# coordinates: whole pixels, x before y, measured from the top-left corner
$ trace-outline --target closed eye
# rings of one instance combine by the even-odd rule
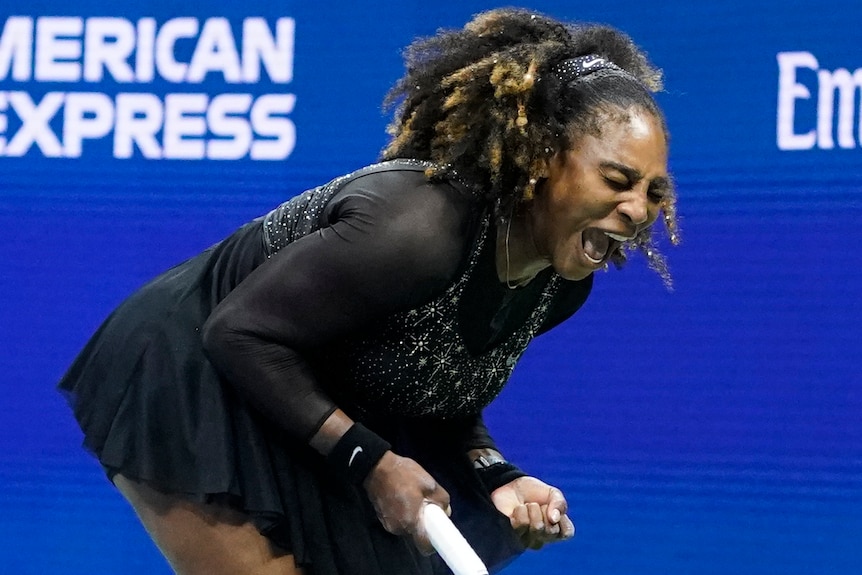
[[[606,176],[604,179],[609,186],[613,189],[617,191],[625,191],[631,188],[632,186],[631,182],[627,179],[621,180]]]
[[[655,203],[661,203],[665,198],[664,192],[659,191],[651,189],[647,193],[650,200]]]
[[[669,181],[664,178],[658,178],[652,182],[647,191],[647,194],[651,201],[655,203],[660,203],[666,199],[669,194],[671,189]]]
[[[626,165],[611,161],[607,161],[600,164],[601,175],[609,186],[616,191],[628,191],[644,179],[643,174],[638,170]],[[673,185],[668,177],[660,176],[650,180],[646,194],[651,203],[659,204],[673,194]]]

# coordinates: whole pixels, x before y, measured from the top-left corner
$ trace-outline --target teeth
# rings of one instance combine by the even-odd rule
[[[593,258],[588,254],[584,253],[585,257],[591,262],[595,264],[603,263],[602,262],[603,260],[601,259],[597,260]]]
[[[620,242],[625,242],[630,240],[634,238],[634,236],[628,237],[617,234],[616,234],[609,232],[605,232],[606,235],[612,239],[613,239]]]

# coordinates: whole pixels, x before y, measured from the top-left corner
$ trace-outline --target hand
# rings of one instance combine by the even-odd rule
[[[494,490],[490,497],[498,510],[510,519],[511,524],[526,546],[533,549],[539,549],[546,543],[568,539],[574,536],[575,530],[574,525],[567,515],[567,503],[561,491],[533,477],[521,477]]]
[[[422,513],[425,503],[437,504],[446,511],[447,515],[451,515],[449,494],[414,460],[398,456],[391,451],[387,451],[368,476],[363,484],[381,523],[388,532],[397,535],[410,535],[421,552],[431,554],[434,550],[423,527]]]

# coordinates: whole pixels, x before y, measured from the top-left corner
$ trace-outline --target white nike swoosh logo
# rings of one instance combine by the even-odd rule
[[[583,63],[582,65],[585,67],[591,67],[595,65],[604,61],[602,58],[595,58],[590,60]]]
[[[361,446],[357,446],[353,451],[348,463],[348,467],[350,467],[356,456],[364,450]]]

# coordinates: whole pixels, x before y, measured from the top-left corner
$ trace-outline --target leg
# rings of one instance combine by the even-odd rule
[[[122,494],[131,504],[150,536],[178,575],[302,575],[302,571],[294,563],[293,556],[276,546],[260,533],[243,513],[222,505],[196,503],[176,495],[166,494],[119,474],[114,477],[114,483]]]

